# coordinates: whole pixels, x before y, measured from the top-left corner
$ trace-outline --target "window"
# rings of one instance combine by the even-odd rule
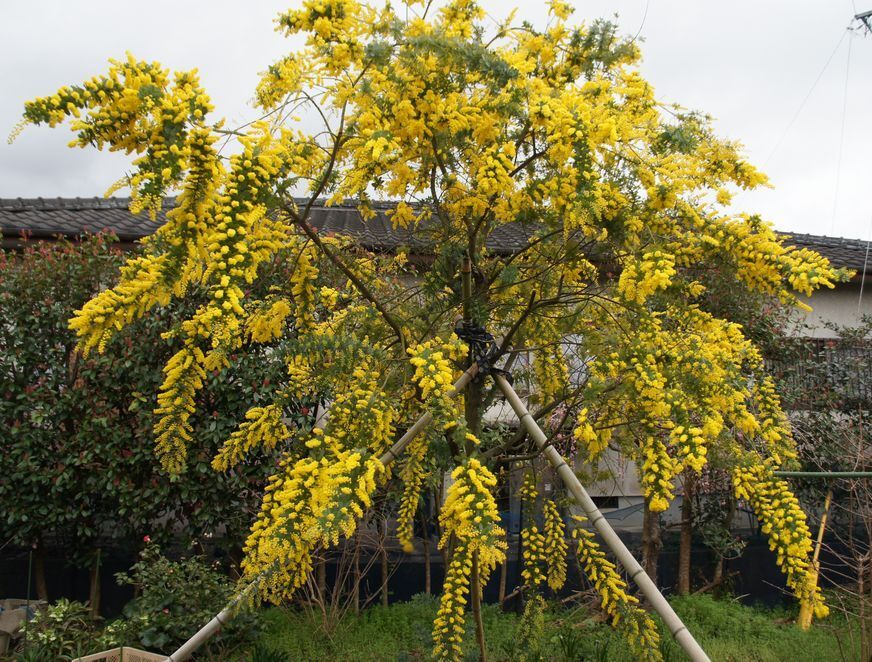
[[[598,509],[615,509],[619,508],[619,496],[595,496],[591,498]]]

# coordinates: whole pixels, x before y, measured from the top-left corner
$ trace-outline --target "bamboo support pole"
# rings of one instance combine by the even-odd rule
[[[254,585],[257,579],[248,585],[220,612],[172,654],[167,658],[167,662],[180,662],[186,660],[220,630],[221,626],[225,624],[235,616],[235,608],[245,595]],[[431,412],[425,412],[392,447],[381,456],[380,460],[383,465],[387,465],[398,458],[407,445],[432,422],[433,418]],[[473,364],[456,381],[449,395],[453,397],[464,389],[478,373],[478,364]]]
[[[833,494],[832,487],[827,492],[825,499],[824,507],[817,536],[808,581],[811,586],[811,594],[813,595],[817,586],[819,574],[819,556],[826,528],[829,510],[831,505]],[[803,600],[801,603],[797,623],[802,630],[808,630],[811,625],[813,617],[813,603],[809,600]]]
[[[557,472],[570,492],[589,518],[591,523],[639,588],[653,608],[661,617],[676,641],[684,650],[692,662],[709,662],[709,658],[633,555],[604,517],[565,460],[555,448],[548,443],[546,435],[531,416],[515,391],[502,375],[496,374],[494,378],[523,425]]]

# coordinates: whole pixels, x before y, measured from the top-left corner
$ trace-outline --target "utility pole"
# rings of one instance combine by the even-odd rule
[[[854,19],[861,22],[864,26],[867,33],[872,32],[872,24],[869,22],[872,21],[872,10],[863,12],[859,13],[854,16]]]

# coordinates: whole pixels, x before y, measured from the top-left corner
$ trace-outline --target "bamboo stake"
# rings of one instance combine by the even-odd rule
[[[186,660],[220,630],[221,626],[230,621],[235,615],[235,607],[258,580],[255,579],[230,601],[227,606],[173,653],[167,658],[167,662],[180,662]],[[399,457],[404,449],[433,419],[431,412],[425,412],[392,447],[381,456],[380,460],[383,465],[387,465]],[[451,398],[464,389],[478,373],[478,364],[473,364],[458,378],[449,394]]]
[[[604,517],[565,460],[555,448],[547,442],[547,437],[529,413],[517,394],[505,378],[499,374],[495,374],[494,379],[524,426],[537,445],[558,473],[578,504],[582,507],[594,527],[667,626],[676,641],[684,650],[693,662],[710,662],[709,658],[647,574]]]
[[[808,580],[813,594],[817,586],[819,573],[819,555],[827,523],[828,515],[834,493],[831,487],[827,493],[825,498],[824,509],[822,514],[811,565],[812,565]],[[813,617],[813,603],[809,600],[803,600],[801,603],[797,623],[802,630],[808,630],[811,625]]]

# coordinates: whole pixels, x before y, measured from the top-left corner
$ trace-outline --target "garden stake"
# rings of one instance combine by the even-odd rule
[[[221,626],[230,621],[235,615],[235,609],[247,592],[252,589],[259,580],[259,577],[250,583],[231,600],[224,609],[167,658],[167,662],[181,662],[190,658],[192,654],[220,630]],[[380,459],[381,463],[386,466],[399,457],[403,450],[433,419],[431,412],[425,412],[406,432]],[[479,367],[477,363],[473,363],[456,381],[449,395],[453,397],[467,386],[478,373]]]
[[[825,498],[824,509],[822,514],[814,551],[812,561],[812,570],[809,576],[809,581],[813,595],[818,582],[819,572],[819,554],[821,548],[833,495],[833,491],[830,486]],[[797,623],[802,630],[808,630],[811,625],[813,617],[813,604],[809,601],[803,600],[800,605],[800,609]]]
[[[693,662],[711,662],[709,658],[633,555],[608,523],[565,460],[555,448],[548,443],[547,437],[529,413],[517,394],[502,374],[496,373],[493,377],[520,420],[540,450],[544,453],[592,524],[644,595],[655,611],[659,614],[677,642],[684,650]]]

